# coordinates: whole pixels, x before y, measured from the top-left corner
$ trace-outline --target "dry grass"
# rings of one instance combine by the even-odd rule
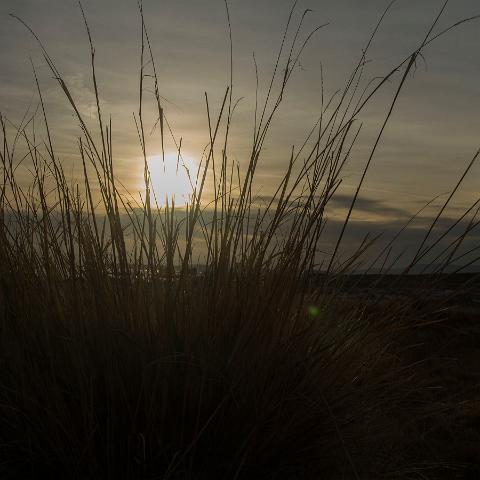
[[[387,75],[362,92],[359,87],[371,38],[343,91],[324,105],[318,123],[307,136],[315,146],[292,149],[290,163],[274,197],[258,210],[252,188],[263,145],[293,71],[305,46],[294,33],[291,46],[283,42],[267,99],[256,111],[255,133],[248,168],[240,174],[228,157],[228,133],[234,108],[231,85],[226,90],[218,118],[211,118],[208,100],[209,139],[192,202],[185,211],[170,205],[159,209],[150,188],[142,109],[147,67],[141,71],[139,109],[136,120],[145,162],[146,195],[138,205],[127,201],[114,174],[111,127],[100,107],[92,39],[92,70],[98,109],[96,134],[86,124],[53,60],[39,40],[45,59],[83,128],[78,147],[83,161],[83,184],[68,181],[53,147],[38,79],[37,84],[45,133],[44,142],[38,137],[38,116],[26,118],[15,128],[2,116],[3,147],[1,151],[0,220],[0,455],[2,478],[142,478],[149,479],[280,478],[437,478],[441,471],[454,472],[425,442],[428,425],[445,411],[445,404],[426,395],[430,383],[400,351],[407,326],[426,315],[398,301],[372,311],[360,300],[352,305],[342,300],[342,275],[355,267],[370,244],[367,238],[352,257],[338,261],[344,229],[325,267],[328,273],[320,284],[309,284],[317,268],[327,205],[341,182],[341,173],[359,131],[354,120],[387,81],[398,79],[398,86],[344,223],[346,227],[377,145],[404,83],[422,50],[437,37],[431,35],[438,18],[418,48]],[[159,94],[154,61],[146,26],[142,21],[142,65],[150,64],[161,139],[170,129]],[[474,216],[468,228],[452,241],[443,258],[452,263],[467,233],[476,226]],[[195,276],[195,239],[199,238],[205,253],[205,273]],[[18,163],[29,162],[33,177],[27,188],[17,178]],[[214,186],[214,198],[207,208],[201,194],[208,181]],[[425,256],[427,235],[408,270]],[[285,33],[291,29],[291,15]]]

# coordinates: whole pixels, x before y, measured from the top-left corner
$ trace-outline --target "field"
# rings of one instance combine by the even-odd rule
[[[47,48],[29,25],[18,19],[37,42],[46,63],[79,126],[79,137],[71,139],[81,161],[81,179],[72,179],[64,169],[36,70],[34,76],[39,107],[16,123],[1,115],[0,220],[0,475],[2,479],[70,478],[75,479],[448,479],[477,478],[480,474],[480,274],[466,272],[478,266],[478,245],[471,247],[471,237],[479,223],[477,198],[447,226],[441,221],[479,156],[479,150],[458,173],[408,262],[402,264],[392,253],[398,239],[420,212],[414,213],[388,244],[366,235],[351,253],[342,249],[365,178],[403,87],[429,44],[472,19],[467,19],[434,34],[442,9],[415,50],[382,78],[372,79],[362,91],[366,55],[383,15],[340,93],[324,101],[316,124],[288,154],[288,163],[271,196],[259,199],[256,183],[270,127],[278,113],[291,78],[314,31],[299,40],[306,11],[293,26],[295,4],[289,17],[265,101],[256,103],[252,144],[245,169],[234,162],[229,143],[236,105],[232,78],[214,107],[205,93],[207,142],[197,174],[189,171],[182,156],[182,141],[172,133],[160,91],[150,37],[140,1],[141,32],[138,112],[133,115],[143,156],[144,190],[138,198],[131,195],[117,177],[113,123],[102,109],[96,73],[95,46],[87,18],[82,8],[91,55],[91,75],[95,96],[95,121],[87,121]],[[357,120],[370,101],[389,84],[396,85],[333,244],[324,241],[330,210],[360,130]],[[162,140],[160,158],[165,166],[167,137],[176,143],[176,169],[186,170],[192,191],[187,205],[175,205],[175,198],[158,199],[147,154],[150,128]],[[155,126],[147,125],[144,112],[147,90],[156,110]]]

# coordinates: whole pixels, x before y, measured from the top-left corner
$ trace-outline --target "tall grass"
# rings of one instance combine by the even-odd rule
[[[171,137],[177,145],[179,169],[182,165],[181,141],[176,139],[163,107],[154,58],[140,2],[141,34],[141,67],[139,75],[139,107],[135,118],[144,160],[145,195],[135,203],[115,176],[111,123],[102,112],[95,70],[95,50],[85,14],[97,111],[95,130],[87,124],[56,64],[34,32],[45,59],[81,126],[78,148],[82,160],[83,182],[75,184],[66,176],[56,152],[38,77],[39,110],[16,125],[0,117],[3,139],[0,193],[0,280],[1,318],[0,455],[2,478],[165,478],[424,478],[447,467],[425,444],[425,435],[436,414],[441,416],[445,404],[430,399],[427,382],[402,355],[400,341],[408,324],[436,319],[433,313],[417,312],[415,305],[392,301],[371,311],[363,301],[345,302],[343,279],[372,248],[372,240],[366,237],[354,254],[340,257],[343,237],[362,184],[399,95],[424,48],[449,29],[433,34],[443,8],[417,49],[385,76],[361,89],[367,53],[382,18],[342,90],[323,104],[318,121],[298,148],[292,148],[288,166],[274,194],[259,208],[253,187],[264,144],[298,61],[313,32],[300,41],[306,11],[295,28],[291,11],[265,101],[256,105],[253,142],[247,168],[242,172],[229,158],[229,134],[234,110],[233,79],[226,89],[216,119],[205,94],[209,132],[199,174],[191,179],[194,191],[190,204],[180,211],[171,200],[161,208],[150,185],[143,106],[146,81],[152,82],[161,139]],[[351,204],[345,223],[330,256],[319,266],[327,207],[341,183],[344,168],[360,130],[355,119],[390,80],[398,83]],[[439,253],[445,266],[458,260],[461,243],[476,225],[475,204],[466,213],[470,224]],[[440,243],[429,243],[430,229],[405,273]],[[29,163],[32,175],[28,186],[17,178],[20,163]],[[369,266],[386,265],[387,244]],[[195,274],[197,243],[201,244],[203,271]],[[205,185],[212,185],[213,198],[204,200]],[[435,219],[433,228],[451,200],[453,192]],[[43,123],[44,135],[39,134],[38,119]],[[317,282],[320,267],[325,274]]]

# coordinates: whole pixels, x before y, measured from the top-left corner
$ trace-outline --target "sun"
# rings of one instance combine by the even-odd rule
[[[156,203],[161,207],[175,203],[175,206],[184,206],[191,201],[197,178],[198,166],[192,158],[183,156],[179,159],[176,154],[166,154],[163,161],[162,155],[157,155],[147,158],[147,162],[150,175],[150,185],[152,197],[152,203]]]

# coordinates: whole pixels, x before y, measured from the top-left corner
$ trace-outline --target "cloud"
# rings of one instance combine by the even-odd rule
[[[417,204],[405,201],[404,191],[425,195],[426,200],[450,188],[476,145],[478,128],[478,28],[477,24],[464,26],[430,47],[427,52],[428,70],[421,65],[414,77],[409,77],[373,162],[367,181],[371,187],[393,188],[381,199],[361,194],[354,209],[351,227],[353,234],[362,227],[379,229],[404,222],[417,210]],[[19,24],[8,17],[10,10],[24,18],[40,36],[62,71],[82,114],[89,125],[96,125],[96,106],[91,80],[89,48],[79,9],[75,3],[58,0],[2,0],[0,7],[0,41],[3,47],[0,53],[0,110],[14,120],[20,119],[35,89],[28,57],[32,55],[48,97],[47,111],[55,146],[66,163],[77,154],[78,122],[45,66],[36,44]],[[212,117],[218,114],[224,90],[229,80],[228,33],[224,5],[216,0],[165,0],[145,2],[146,19],[159,74],[160,92],[177,106],[165,105],[167,115],[189,155],[199,158],[208,136],[204,91],[208,92]],[[325,67],[325,97],[343,86],[385,4],[385,0],[341,0],[322,3],[320,8],[314,0],[304,0],[302,6],[317,9],[306,19],[306,29],[327,21],[331,22],[304,52],[301,69],[297,69],[263,151],[257,178],[267,193],[274,188],[280,163],[287,161],[292,143],[299,146],[318,113],[320,105],[320,63]],[[112,112],[114,160],[126,186],[136,191],[137,169],[134,159],[141,154],[131,112],[138,111],[139,53],[139,20],[135,2],[128,0],[85,0],[84,5],[94,39],[102,107],[107,118]],[[244,1],[230,2],[234,45],[234,96],[245,98],[236,112],[231,132],[230,158],[238,158],[242,168],[248,160],[255,95],[255,71],[251,53],[255,51],[259,69],[260,99],[265,97],[282,33],[291,4],[291,0]],[[375,75],[383,74],[416,46],[439,7],[437,0],[407,0],[396,4],[380,29],[369,54],[365,82]],[[362,117],[365,126],[347,174],[357,175],[369,152],[390,104],[395,87],[393,82]],[[476,12],[477,0],[457,0],[448,10],[442,26]],[[330,222],[341,221],[352,200],[348,194],[337,194],[330,203]],[[460,200],[467,205],[476,193],[480,171],[472,171],[472,184]],[[147,106],[152,96],[145,93],[145,110],[149,120],[155,121],[154,108]],[[157,153],[161,147],[157,137],[149,138],[149,154]],[[423,219],[415,225],[428,225],[428,219]]]
[[[389,220],[403,220],[411,217],[411,212],[405,209],[391,206],[387,204],[383,201],[363,196],[359,196],[355,202],[354,211],[363,213],[371,216],[372,217],[384,217]],[[332,197],[329,207],[336,209],[347,209],[350,207],[352,200],[352,195],[342,194],[337,194]]]

